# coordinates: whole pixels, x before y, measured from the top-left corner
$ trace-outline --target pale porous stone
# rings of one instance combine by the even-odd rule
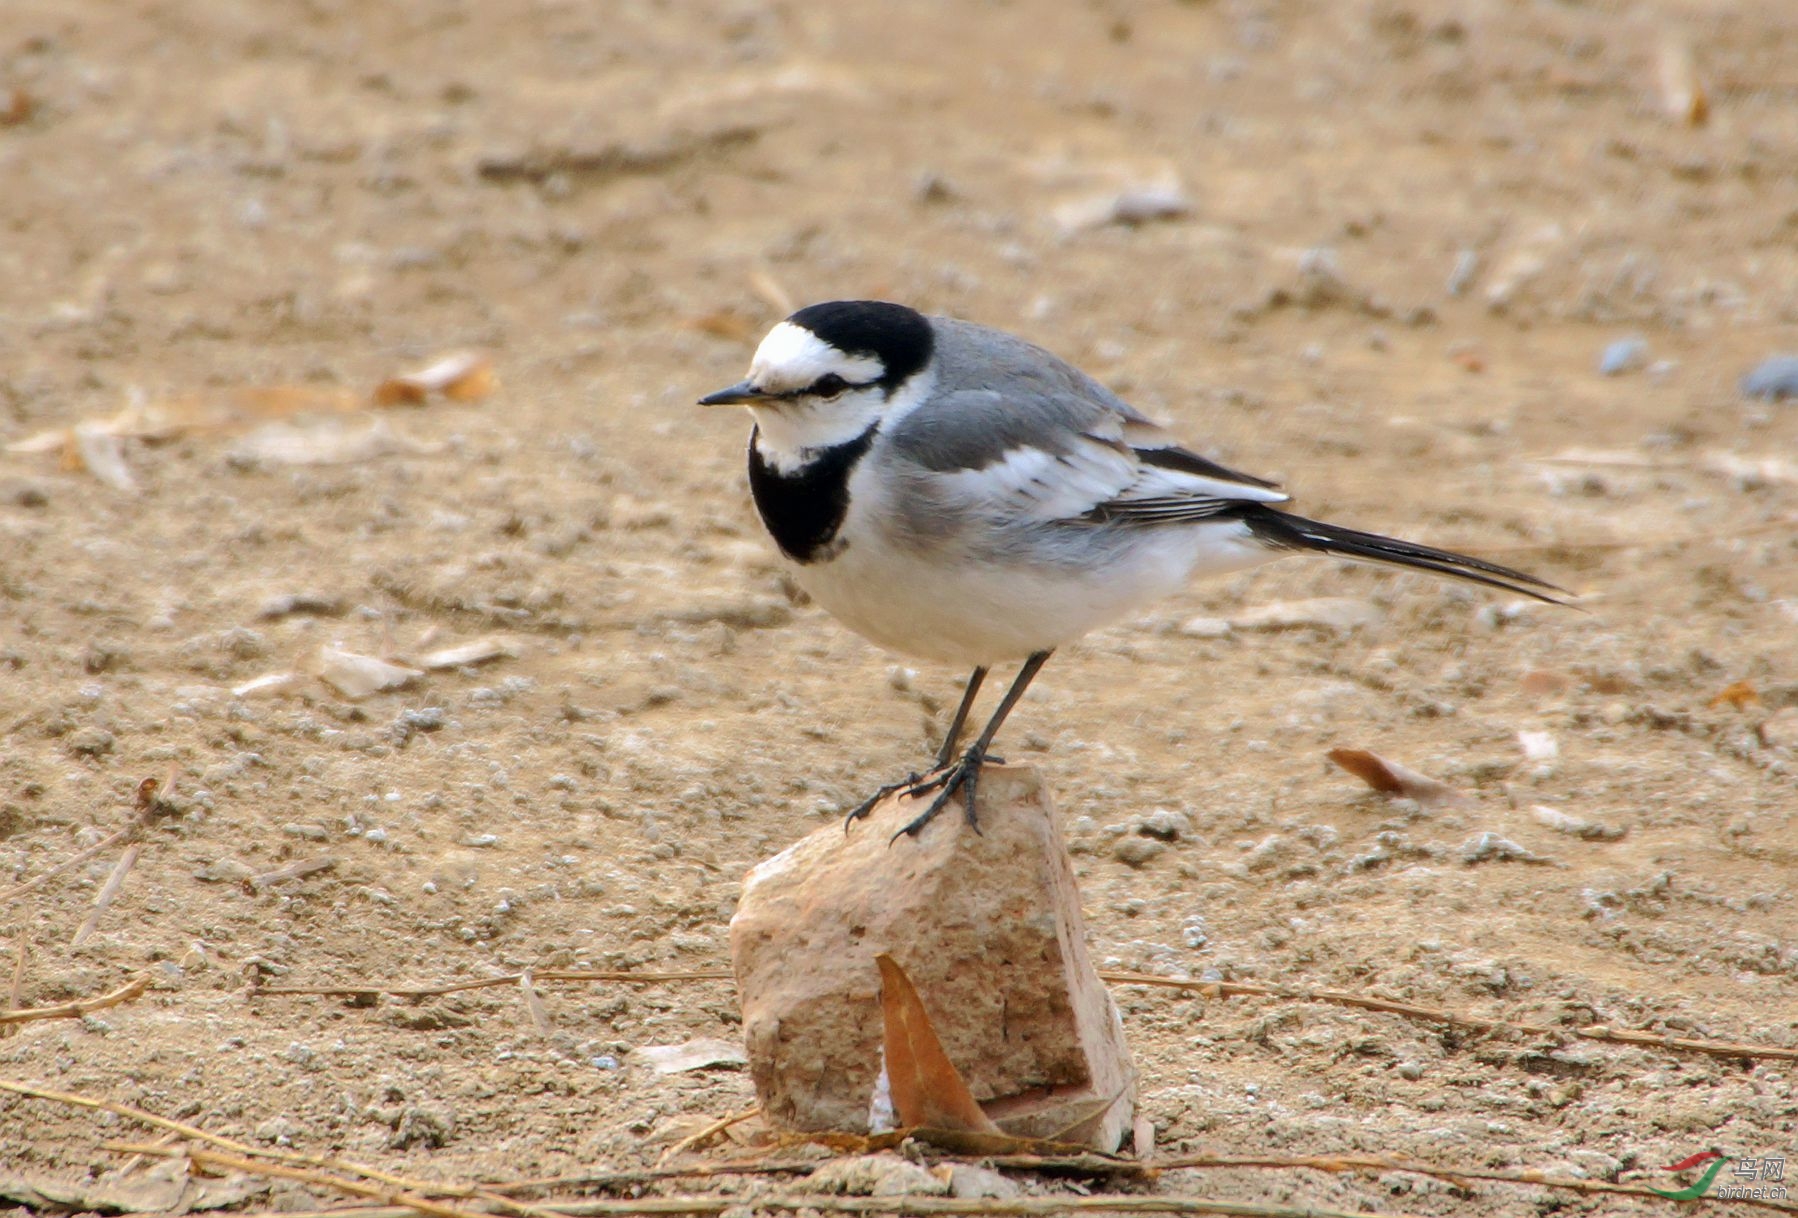
[[[890,837],[925,805],[889,799],[848,831],[830,824],[751,870],[729,932],[752,1075],[763,1111],[775,1124],[798,1129],[864,1132],[881,1062],[882,1031],[876,954],[889,953],[914,981],[949,1058],[978,1098],[1008,1131],[1029,1136],[1065,1135],[1108,1151],[1115,1149],[1134,1118],[1135,1074],[1116,1009],[1090,961],[1072,868],[1041,778],[1030,768],[988,766],[979,784],[980,833],[967,826],[959,798],[915,839]],[[1100,1113],[1087,1106],[1085,1124],[1069,1133],[1069,1101],[1079,1094],[1116,1100]],[[1052,1089],[1057,1102],[1037,1104]]]

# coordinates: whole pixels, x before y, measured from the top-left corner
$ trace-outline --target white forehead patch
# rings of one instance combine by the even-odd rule
[[[835,373],[853,385],[878,380],[885,372],[883,362],[870,355],[849,355],[833,347],[805,328],[783,321],[771,330],[757,349],[749,370],[749,381],[759,389],[777,393],[806,388],[828,373]]]

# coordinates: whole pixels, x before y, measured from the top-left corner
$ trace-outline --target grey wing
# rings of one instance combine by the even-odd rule
[[[933,501],[1016,523],[1174,523],[1212,517],[1244,502],[1279,503],[1289,498],[1270,483],[1229,469],[1177,445],[1165,431],[1107,393],[1102,400],[1076,390],[1077,386],[1037,384],[1024,393],[986,388],[940,394],[896,422],[888,440],[912,472],[910,480]]]

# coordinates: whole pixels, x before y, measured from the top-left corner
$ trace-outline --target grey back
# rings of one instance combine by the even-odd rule
[[[936,329],[938,372],[935,396],[899,421],[887,436],[896,453],[934,472],[987,468],[1017,448],[1035,447],[1058,453],[1069,451],[1086,433],[1116,434],[1120,421],[1147,423],[1147,419],[1098,382],[1051,353],[1011,335],[956,319],[931,318]]]

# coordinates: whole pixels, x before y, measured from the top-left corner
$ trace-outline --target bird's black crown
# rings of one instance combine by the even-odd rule
[[[828,344],[848,354],[873,356],[881,362],[884,372],[878,383],[889,392],[926,366],[934,349],[934,336],[927,317],[906,306],[884,301],[855,300],[822,302],[805,307],[788,317],[789,323],[804,328]]]

